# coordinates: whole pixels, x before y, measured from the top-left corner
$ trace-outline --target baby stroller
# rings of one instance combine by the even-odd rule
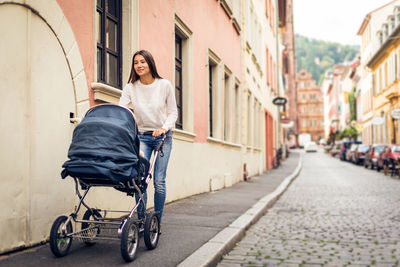
[[[65,256],[69,251],[73,239],[81,240],[87,245],[93,245],[96,240],[119,240],[122,257],[128,263],[135,259],[139,243],[139,232],[143,231],[144,243],[149,250],[156,248],[160,234],[160,226],[158,214],[154,211],[146,212],[141,220],[133,216],[141,202],[145,208],[143,195],[151,178],[151,173],[158,154],[162,155],[162,149],[165,139],[164,135],[157,147],[151,164],[144,158],[139,155],[139,144],[138,131],[133,114],[129,109],[120,106],[109,104],[94,106],[88,111],[80,124],[75,128],[68,154],[69,160],[64,163],[61,175],[63,179],[69,176],[74,179],[76,193],[79,198],[79,203],[72,214],[68,216],[59,216],[53,223],[50,234],[50,248],[54,255],[58,257]],[[104,210],[90,207],[84,200],[91,187],[112,187],[131,196],[139,193],[139,200],[130,211]],[[78,213],[82,205],[87,209],[82,219],[78,219]],[[123,213],[122,217],[108,216],[116,213]]]

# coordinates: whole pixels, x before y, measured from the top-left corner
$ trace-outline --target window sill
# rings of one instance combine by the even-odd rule
[[[246,146],[247,150],[250,151],[257,152],[261,152],[262,150],[260,147]]]
[[[102,83],[93,82],[91,85],[92,88],[94,93],[94,100],[98,100],[103,101],[109,103],[118,104],[122,91],[122,90],[116,88]]]
[[[236,148],[240,148],[243,146],[240,144],[234,143],[226,141],[223,141],[222,143],[227,146],[233,147]]]
[[[194,142],[194,140],[196,136],[194,133],[178,129],[174,129],[173,131],[174,135],[173,134],[174,139],[189,142]]]
[[[223,141],[219,139],[212,137],[207,137],[207,141],[214,143],[223,143]]]

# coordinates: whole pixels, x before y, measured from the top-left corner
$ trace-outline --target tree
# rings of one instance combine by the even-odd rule
[[[347,127],[349,128],[346,128],[338,134],[338,139],[340,140],[346,138],[350,139],[351,140],[356,140],[359,134],[356,129],[352,127]]]
[[[340,43],[328,42],[309,38],[296,34],[295,41],[297,64],[297,71],[299,72],[302,66],[308,72],[310,72],[319,85],[322,83],[325,72],[336,64],[352,60],[359,50],[358,46],[341,45]]]

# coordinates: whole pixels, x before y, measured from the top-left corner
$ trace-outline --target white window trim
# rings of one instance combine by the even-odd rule
[[[174,130],[180,133],[190,133],[185,137],[195,136],[194,131],[194,106],[193,102],[194,96],[193,69],[193,33],[187,25],[181,20],[177,14],[175,14],[174,25],[174,33],[179,35],[182,39],[182,106],[182,130],[176,129]],[[174,44],[172,53],[173,57],[173,67],[172,69],[175,73],[175,46]],[[174,34],[173,42],[175,43],[175,36]],[[175,74],[174,72],[172,76],[175,79]]]
[[[208,140],[212,141],[215,140],[223,140],[223,124],[222,126],[223,120],[222,113],[220,109],[223,105],[223,96],[222,98],[223,90],[220,89],[223,88],[223,84],[224,80],[220,77],[223,75],[223,66],[220,58],[210,49],[208,49],[207,62],[206,64],[207,68],[207,72],[206,87],[208,93],[209,83],[209,75],[208,68],[211,60],[214,66],[215,64],[212,81],[213,83],[212,97],[213,101],[212,111],[213,119],[212,117],[213,125],[212,124],[213,132],[213,136],[209,136]],[[209,97],[207,97],[207,117],[209,123]],[[207,134],[209,135],[210,130]]]
[[[234,106],[232,102],[234,90],[234,84],[233,79],[232,72],[226,65],[224,68],[224,95],[223,94],[224,99],[223,104],[224,102],[223,109],[223,140],[227,142],[232,142],[232,136],[233,136],[232,132],[233,118],[232,113],[233,115]],[[226,80],[225,78],[226,76],[227,78]]]

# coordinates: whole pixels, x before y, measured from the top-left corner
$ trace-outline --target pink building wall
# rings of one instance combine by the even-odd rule
[[[140,35],[139,40],[141,49],[149,50],[154,56],[160,75],[168,80],[173,81],[175,68],[174,67],[174,20],[175,14],[188,26],[193,33],[193,62],[194,106],[194,128],[197,142],[206,142],[208,134],[208,79],[207,57],[209,48],[219,56],[223,62],[232,72],[241,81],[241,48],[240,37],[235,30],[229,18],[219,3],[219,1],[211,0],[187,0],[183,1],[173,0],[141,0],[139,3],[139,28]]]
[[[82,60],[86,76],[88,88],[91,88],[91,84],[94,80],[94,72],[95,52],[93,27],[93,1],[71,0],[57,0],[57,2],[61,8],[71,27],[78,45]],[[93,91],[89,89],[89,96],[90,104],[93,105],[94,104],[93,95]],[[69,51],[64,51],[67,53]]]
[[[139,49],[149,50],[154,56],[159,74],[173,83],[174,77],[174,37],[175,29],[174,22],[175,14],[188,26],[193,33],[193,49],[194,119],[194,130],[196,134],[196,142],[206,142],[208,135],[208,70],[207,66],[208,60],[208,49],[212,50],[232,72],[234,76],[241,80],[241,43],[240,36],[235,30],[231,21],[218,1],[212,0],[187,0],[183,1],[175,0],[139,0]],[[90,105],[94,104],[93,92],[90,88],[94,78],[94,71],[95,53],[93,25],[93,1],[69,0],[57,0],[65,15],[71,27],[79,47],[84,67],[89,93]],[[131,61],[131,58],[122,58],[126,60]]]

